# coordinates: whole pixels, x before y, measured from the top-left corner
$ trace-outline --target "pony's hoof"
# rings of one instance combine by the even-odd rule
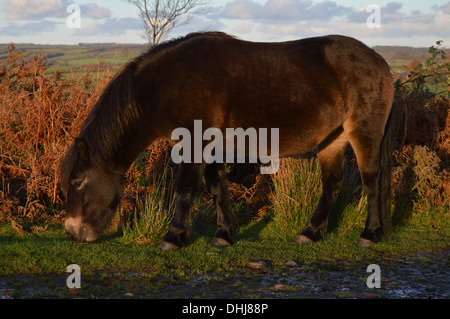
[[[231,243],[230,243],[224,239],[223,238],[219,238],[215,237],[211,242],[212,245],[216,247],[223,248],[231,246]]]
[[[182,248],[171,243],[167,242],[163,240],[158,246],[159,249],[163,251],[174,251],[179,249]]]
[[[358,248],[359,247],[363,247],[367,248],[372,246],[372,245],[376,243],[372,241],[367,239],[361,238],[360,237],[357,243]]]
[[[294,241],[295,243],[299,244],[303,244],[307,243],[305,244],[313,243],[313,240],[312,240],[306,236],[301,234],[299,235],[298,235],[296,239]]]

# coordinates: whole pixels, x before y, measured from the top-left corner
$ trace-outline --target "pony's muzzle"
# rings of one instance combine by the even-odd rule
[[[94,230],[88,225],[82,223],[81,218],[73,217],[68,217],[65,221],[65,229],[68,236],[71,241],[79,243],[87,243],[95,241],[98,239],[98,233]]]

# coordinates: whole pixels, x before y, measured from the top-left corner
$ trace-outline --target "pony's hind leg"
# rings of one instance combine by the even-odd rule
[[[193,164],[181,163],[175,195],[175,210],[174,215],[170,224],[168,232],[164,237],[158,248],[162,250],[178,250],[186,242],[189,236],[189,231],[188,227],[189,221],[189,214],[196,194],[199,190],[201,183],[203,172],[205,168],[205,164]]]
[[[314,242],[323,238],[327,230],[328,221],[328,217],[332,209],[337,197],[337,195],[343,176],[344,149],[348,143],[348,141],[343,131],[338,137],[318,153],[318,157],[321,170],[322,193],[317,206],[315,210],[309,219],[306,226],[297,237],[295,241],[297,243],[303,243]]]
[[[383,204],[383,198],[390,198],[387,190],[381,187],[382,183],[381,153],[384,131],[383,127],[385,123],[381,117],[377,117],[372,115],[372,125],[358,125],[357,121],[345,123],[344,127],[350,143],[355,153],[362,180],[363,186],[367,195],[367,204],[368,208],[365,228],[358,242],[358,246],[368,247],[380,240],[383,234],[387,234],[390,223],[390,205]],[[386,208],[387,212],[383,212]],[[390,200],[385,200],[390,203]]]
[[[217,230],[211,244],[218,247],[226,247],[233,244],[233,238],[236,220],[232,210],[228,188],[228,184],[224,164],[213,163],[207,166],[205,170],[205,179],[209,189],[213,195],[216,208],[217,218]]]

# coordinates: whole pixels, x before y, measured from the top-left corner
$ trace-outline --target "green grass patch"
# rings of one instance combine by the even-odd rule
[[[368,249],[355,246],[362,228],[356,227],[347,229],[351,222],[342,221],[342,225],[329,232],[323,240],[314,244],[298,245],[292,242],[293,238],[281,238],[274,230],[280,225],[274,220],[254,222],[241,226],[236,234],[236,243],[231,247],[222,250],[209,244],[214,232],[215,226],[204,220],[193,223],[192,235],[189,243],[177,252],[164,252],[157,249],[157,240],[142,245],[137,241],[131,241],[118,228],[101,236],[98,242],[91,244],[75,244],[68,240],[62,226],[20,236],[7,224],[0,225],[0,275],[5,276],[22,274],[33,275],[59,273],[64,273],[68,264],[77,264],[85,271],[93,271],[98,269],[130,271],[148,269],[159,273],[196,274],[205,274],[211,272],[241,270],[250,261],[267,261],[274,266],[280,266],[290,259],[302,263],[311,263],[325,261],[347,260],[358,261],[366,260],[377,261],[388,256],[403,256],[419,251],[433,251],[448,248],[450,231],[448,216],[441,213],[430,213],[417,212],[411,214],[408,219],[401,224],[394,225],[391,239],[379,243]]]
[[[133,217],[121,223],[101,236],[98,242],[91,244],[76,244],[68,240],[63,227],[38,227],[21,237],[9,224],[0,224],[0,276],[23,274],[31,275],[64,273],[68,264],[78,264],[84,271],[107,270],[136,271],[149,270],[165,274],[205,274],[212,272],[244,269],[249,261],[264,261],[273,266],[280,266],[291,259],[299,263],[313,263],[327,261],[379,261],[387,256],[402,256],[421,251],[431,252],[448,248],[450,243],[449,213],[441,209],[417,210],[405,209],[393,211],[393,232],[391,238],[374,245],[369,249],[355,246],[364,227],[367,208],[367,198],[359,188],[359,200],[353,200],[358,189],[351,176],[345,179],[328,224],[328,232],[324,239],[316,243],[299,245],[292,243],[298,232],[304,227],[320,196],[320,171],[315,160],[286,159],[282,164],[279,171],[273,178],[275,192],[271,215],[262,220],[250,220],[238,228],[234,246],[222,250],[209,244],[216,230],[212,200],[206,195],[197,199],[191,214],[191,236],[186,246],[175,252],[160,251],[157,246],[167,229],[174,209],[173,186],[168,177],[167,170],[160,176],[155,175],[149,183],[148,197],[138,205]],[[234,210],[239,213],[240,207],[237,203]]]

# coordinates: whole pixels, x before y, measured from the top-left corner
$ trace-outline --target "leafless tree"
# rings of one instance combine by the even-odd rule
[[[190,14],[194,8],[206,4],[209,0],[124,0],[124,1],[137,7],[142,21],[144,25],[145,34],[153,45],[157,44],[169,34],[173,28],[189,23],[193,18],[191,14]]]

